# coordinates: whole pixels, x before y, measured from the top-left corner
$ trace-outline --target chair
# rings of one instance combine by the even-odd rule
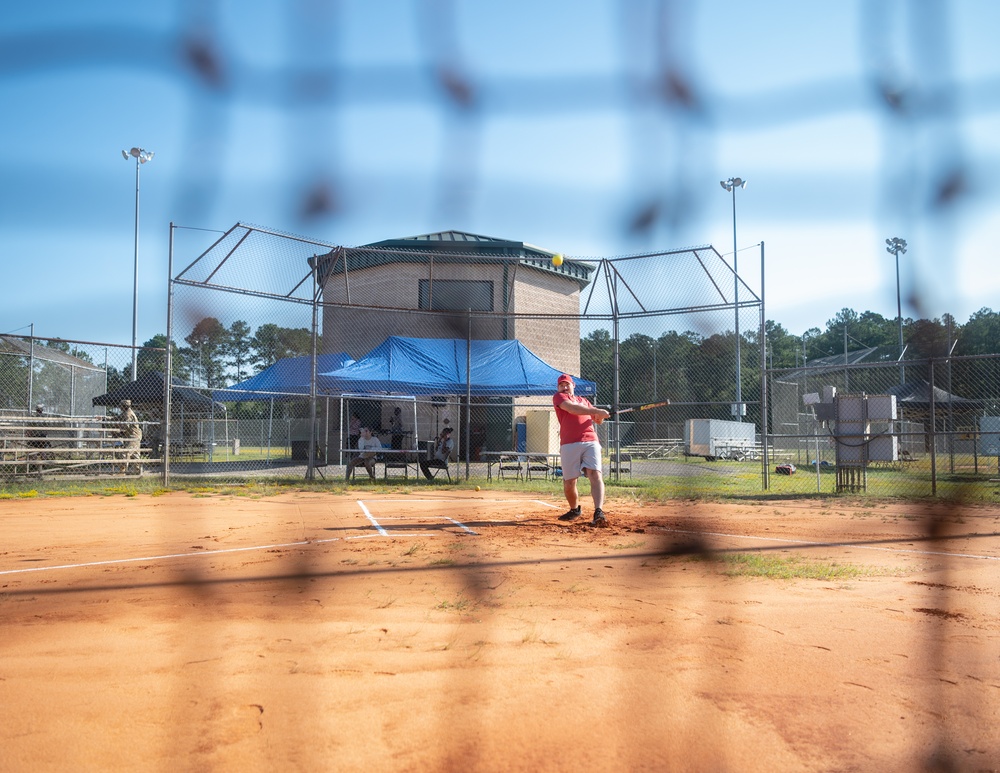
[[[355,480],[358,470],[361,470],[367,477],[367,469],[362,463],[350,469],[349,477],[348,480]],[[355,451],[354,453],[350,453],[346,459],[348,466],[351,460],[359,456],[359,453]],[[325,479],[325,475],[319,467],[314,468],[320,472],[321,476]],[[381,460],[382,456],[377,454],[376,459],[376,463]]]
[[[548,480],[551,469],[546,456],[533,456],[529,455],[527,458],[526,469],[526,475],[528,480],[532,479],[534,473],[541,473],[546,481]]]
[[[498,479],[503,480],[505,477],[505,473],[514,475],[514,480],[523,480],[523,466],[521,462],[521,458],[515,454],[509,454],[500,456],[498,467]]]
[[[632,476],[632,455],[628,453],[622,453],[618,455],[612,453],[610,457],[610,474],[623,474],[627,473],[630,479]]]
[[[452,482],[452,478],[450,472],[450,462],[433,459],[427,461],[427,468],[428,472],[432,478],[436,479],[438,473],[442,471],[446,473],[449,482]]]
[[[421,458],[427,467],[427,471],[432,479],[436,479],[438,473],[443,470],[447,475],[449,482],[453,482],[450,471],[450,460],[444,461],[434,458],[434,453],[435,441],[431,440],[423,443],[423,449]],[[417,464],[418,469],[421,473],[423,469],[420,462]]]
[[[404,475],[404,479],[408,480],[408,475],[411,462],[408,457],[408,453],[402,453],[384,454],[384,478],[388,480],[390,469],[395,470],[403,470]]]

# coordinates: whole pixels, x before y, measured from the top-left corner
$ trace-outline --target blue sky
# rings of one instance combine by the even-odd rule
[[[704,244],[732,253],[732,201],[718,181],[737,175],[750,181],[736,196],[740,272],[752,287],[759,288],[758,243],[766,242],[767,315],[795,334],[824,324],[844,307],[896,317],[896,271],[884,239],[899,235],[910,244],[901,261],[905,316],[955,315],[960,323],[982,306],[1000,310],[1000,276],[994,258],[1000,227],[1000,57],[992,37],[1000,25],[1000,4],[987,0],[944,0],[817,3],[797,0],[655,2],[651,0],[264,1],[152,0],[148,3],[55,1],[11,6],[0,21],[0,102],[5,106],[0,154],[0,330],[90,341],[128,344],[131,336],[135,167],[120,151],[138,145],[157,154],[140,172],[139,342],[165,330],[169,223],[222,231],[238,220],[346,246],[450,228],[518,240],[575,256],[601,257]],[[443,69],[471,96],[471,110],[447,96],[432,74]],[[337,205],[304,213],[309,190],[328,190]],[[887,107],[878,83],[900,98],[898,111]],[[661,83],[672,83],[673,101],[656,97]],[[645,228],[629,227],[654,202]],[[296,79],[305,70],[325,77]]]

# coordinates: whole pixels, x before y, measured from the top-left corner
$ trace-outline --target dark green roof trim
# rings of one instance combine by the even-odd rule
[[[432,260],[437,264],[458,263],[471,259],[489,263],[491,258],[502,259],[516,258],[518,264],[561,276],[585,286],[590,283],[595,266],[591,263],[567,259],[557,268],[550,260],[556,254],[521,242],[505,240],[457,231],[448,231],[396,239],[391,239],[357,247],[338,248],[319,258],[321,278],[343,273],[345,265],[348,272],[401,263],[426,263]]]

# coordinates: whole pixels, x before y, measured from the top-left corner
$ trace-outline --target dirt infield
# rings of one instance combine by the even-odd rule
[[[611,529],[557,522],[563,503],[505,493],[433,491],[338,496],[307,492],[258,499],[180,494],[0,501],[0,771],[72,770],[605,771],[839,771],[1000,770],[1000,509],[946,509],[929,514],[905,503],[851,506],[840,501],[642,505],[610,503]],[[736,556],[800,561],[796,566],[861,569],[859,577],[735,576]]]

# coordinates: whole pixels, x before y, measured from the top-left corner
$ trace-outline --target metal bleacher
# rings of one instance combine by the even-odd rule
[[[622,447],[622,452],[630,455],[634,458],[651,459],[666,459],[684,456],[684,440],[677,438],[653,438],[640,440],[632,444]]]

